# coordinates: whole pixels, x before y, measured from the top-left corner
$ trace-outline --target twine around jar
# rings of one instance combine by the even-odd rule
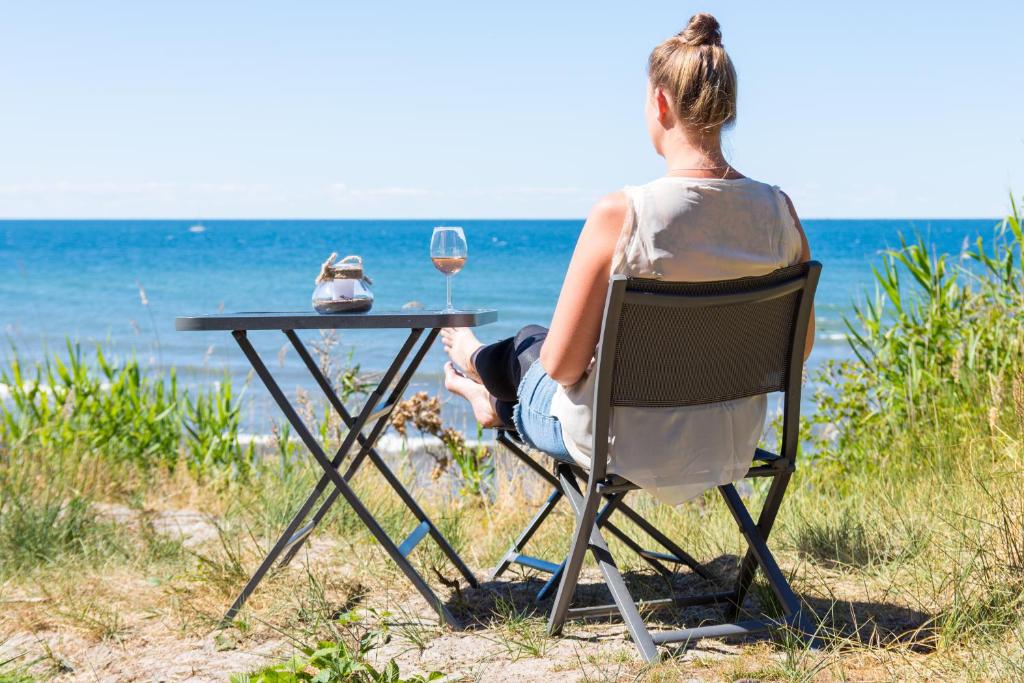
[[[322,265],[321,270],[315,281],[315,285],[328,280],[351,279],[360,279],[372,285],[372,280],[364,274],[362,257],[355,255],[349,255],[335,263],[338,254],[334,251]]]

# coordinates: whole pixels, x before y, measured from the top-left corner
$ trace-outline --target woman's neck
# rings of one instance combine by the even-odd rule
[[[730,167],[721,150],[721,138],[718,132],[703,134],[692,131],[673,129],[665,137],[662,144],[662,151],[669,173],[682,171],[697,172],[702,169],[720,173]]]

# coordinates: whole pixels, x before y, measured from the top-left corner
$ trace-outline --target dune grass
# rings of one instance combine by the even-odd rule
[[[784,631],[766,639],[668,651],[664,662],[644,668],[615,623],[573,624],[564,640],[546,637],[544,608],[528,599],[540,584],[529,570],[477,592],[455,586],[457,574],[430,543],[421,544],[412,558],[443,596],[476,626],[464,635],[443,629],[346,505],[336,505],[292,567],[271,574],[230,628],[217,629],[221,614],[318,476],[282,428],[272,444],[242,448],[237,441],[240,396],[225,382],[199,396],[186,395],[171,377],[150,376],[131,359],[119,362],[70,347],[64,356],[29,369],[13,361],[1,375],[11,394],[0,411],[0,681],[150,678],[201,651],[205,677],[243,681],[314,680],[425,681],[435,672],[473,680],[500,680],[513,669],[525,680],[562,676],[570,680],[1024,680],[1024,311],[1020,220],[1015,208],[994,242],[975,245],[972,268],[912,241],[885,257],[878,271],[879,295],[860,305],[850,327],[856,361],[826,367],[816,381],[818,411],[806,418],[803,455],[771,540],[799,596],[818,618],[820,650]],[[401,454],[392,464],[479,577],[497,561],[547,492],[501,452],[474,447],[439,423],[431,397],[418,397],[403,408],[396,429],[420,429],[443,437],[432,478]],[[638,509],[727,580],[744,548],[731,517],[712,491],[685,505],[670,509],[638,494]],[[354,484],[389,533],[402,538],[415,523],[369,469]],[[530,545],[530,553],[556,560],[566,549],[572,519],[561,508]],[[665,588],[634,555],[611,542],[640,598]],[[348,397],[366,390],[357,370],[332,366],[329,339],[320,360]],[[315,404],[304,409],[326,441],[344,434]],[[686,611],[651,616],[668,624],[695,623],[714,614]],[[757,582],[750,604],[773,610],[771,592]],[[744,491],[755,510],[766,489],[755,481]]]

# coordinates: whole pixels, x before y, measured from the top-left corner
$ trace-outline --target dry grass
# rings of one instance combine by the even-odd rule
[[[894,445],[919,459],[915,466],[857,471],[836,478],[835,468],[809,464],[798,471],[772,540],[799,596],[819,617],[824,648],[814,651],[784,632],[767,641],[706,641],[691,649],[668,651],[666,661],[645,669],[618,621],[570,624],[563,639],[549,639],[543,631],[547,605],[531,601],[541,577],[526,570],[475,590],[450,591],[436,579],[432,582],[474,626],[458,634],[443,628],[342,502],[338,504],[291,567],[268,577],[229,630],[216,629],[220,615],[312,483],[312,469],[260,473],[255,486],[203,484],[183,470],[141,477],[127,470],[102,476],[92,462],[64,468],[58,485],[41,477],[37,457],[27,464],[35,503],[69,499],[43,494],[76,490],[90,507],[72,520],[66,505],[53,519],[74,524],[74,538],[51,557],[40,557],[28,539],[5,538],[0,587],[0,663],[0,680],[217,680],[285,658],[300,644],[338,636],[337,615],[357,612],[366,628],[387,629],[392,640],[372,654],[380,662],[394,659],[404,672],[437,670],[469,680],[724,680],[1000,680],[1024,677],[1024,624],[1021,595],[1024,584],[1024,503],[1019,493],[1022,474],[1020,431],[1011,428],[991,437],[984,410],[958,430],[921,431],[916,440]],[[546,494],[532,476],[499,457],[494,502],[460,497],[447,477],[417,485],[416,493],[480,577],[494,564]],[[666,508],[638,495],[638,508],[727,580],[743,547],[725,507],[710,494],[683,507]],[[357,488],[390,533],[401,538],[413,523],[368,468],[358,477]],[[571,520],[562,508],[532,543],[530,552],[555,559],[565,551]],[[637,559],[613,542],[638,596],[662,588]],[[428,577],[457,575],[426,542],[412,556]],[[715,616],[712,611],[652,614],[654,624],[677,625]],[[602,600],[592,566],[581,586],[581,600]],[[697,582],[685,571],[673,587],[685,591]],[[21,534],[43,533],[26,517]],[[763,491],[755,487],[750,496],[755,510]],[[23,460],[7,454],[8,468]],[[751,605],[767,593],[755,589]],[[411,479],[411,468],[395,465]]]

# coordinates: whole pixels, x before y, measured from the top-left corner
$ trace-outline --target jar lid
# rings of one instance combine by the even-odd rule
[[[336,263],[337,253],[332,253],[329,257],[322,265],[320,273],[315,282],[318,283],[328,280],[351,279],[359,279],[371,282],[369,278],[364,275],[362,258],[357,255],[351,255],[347,256]]]

